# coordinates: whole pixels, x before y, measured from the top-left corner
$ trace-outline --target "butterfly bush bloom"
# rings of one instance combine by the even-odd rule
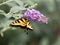
[[[48,22],[48,18],[42,14],[38,11],[34,9],[27,9],[24,14],[25,16],[26,17],[30,19],[31,20],[38,22],[42,22],[47,24]]]

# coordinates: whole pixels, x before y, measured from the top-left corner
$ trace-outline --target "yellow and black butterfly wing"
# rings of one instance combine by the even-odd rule
[[[10,26],[18,27],[22,26],[20,27],[25,27],[26,25],[25,20],[23,19],[19,19],[15,21],[10,24]]]
[[[28,21],[27,23],[27,27],[29,30],[33,30],[32,26]]]
[[[29,19],[24,18],[20,18],[22,19],[19,19],[11,23],[10,26],[17,27],[28,28],[26,29],[32,30],[33,29],[28,20]]]

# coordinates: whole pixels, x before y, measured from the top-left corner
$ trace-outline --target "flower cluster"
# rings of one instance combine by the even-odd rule
[[[24,14],[25,16],[26,17],[30,19],[31,20],[38,22],[42,22],[47,24],[48,22],[48,18],[42,14],[38,11],[34,9],[27,9]]]

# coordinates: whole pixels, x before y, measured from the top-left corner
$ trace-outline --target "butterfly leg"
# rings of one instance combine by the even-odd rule
[[[29,30],[27,27],[26,35],[27,33],[28,35]]]

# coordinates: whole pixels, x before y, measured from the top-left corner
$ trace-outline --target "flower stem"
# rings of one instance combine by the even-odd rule
[[[9,27],[5,27],[0,31],[0,35],[3,37],[4,36],[3,32],[4,32],[12,27],[7,26]]]
[[[30,9],[31,9],[37,6],[37,2],[36,4],[32,5],[29,7],[27,8]]]
[[[8,0],[8,1],[1,3],[0,6],[12,1],[14,0]]]

